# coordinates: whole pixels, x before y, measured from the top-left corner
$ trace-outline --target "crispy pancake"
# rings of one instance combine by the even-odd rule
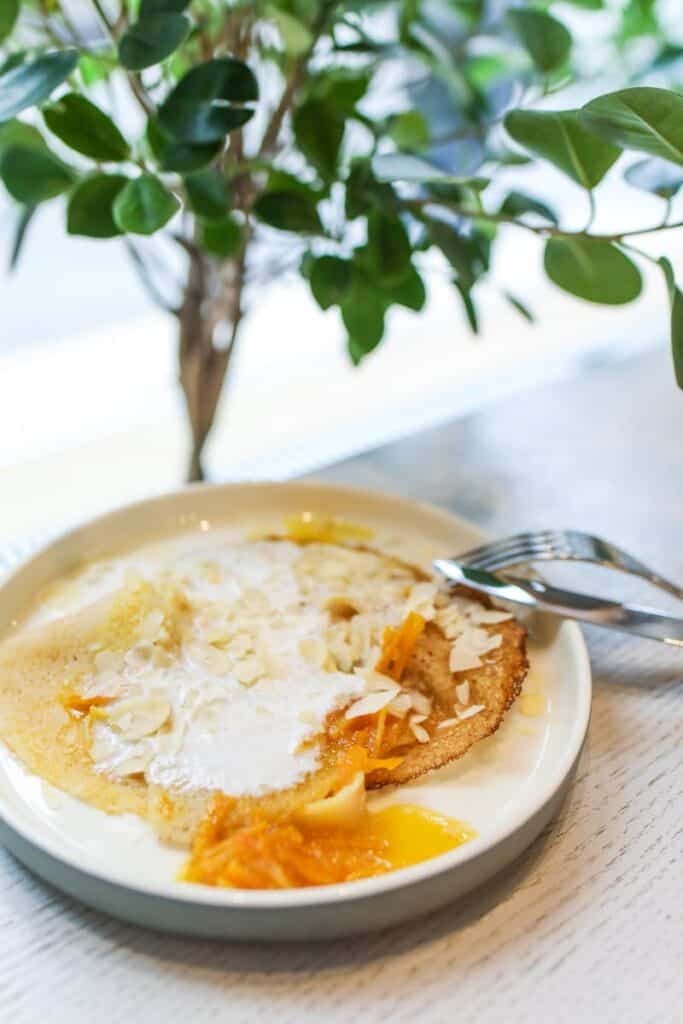
[[[79,682],[92,673],[96,650],[106,636],[108,645],[125,649],[142,615],[160,602],[172,626],[168,642],[171,648],[179,643],[184,619],[192,613],[182,596],[172,590],[157,592],[152,587],[145,591],[142,611],[139,602],[129,607],[125,594],[101,601],[72,616],[53,622],[10,640],[0,648],[0,736],[30,770],[69,793],[109,813],[131,812],[148,818],[162,840],[187,846],[206,811],[213,789],[180,790],[147,783],[142,775],[116,779],[98,770],[90,754],[89,716],[75,717],[63,707],[64,688],[78,690]],[[489,652],[480,667],[452,673],[449,666],[451,642],[437,625],[429,621],[418,639],[400,683],[431,698],[431,711],[422,725],[430,735],[427,743],[404,735],[396,752],[401,761],[395,767],[371,770],[365,779],[369,789],[406,782],[462,756],[474,743],[497,730],[506,710],[518,694],[527,669],[524,628],[514,620],[508,620],[483,629],[501,636],[500,646]],[[259,796],[238,797],[230,814],[235,826],[250,821],[255,811],[268,818],[285,818],[300,806],[333,793],[349,743],[329,733],[320,737],[320,767],[296,786]],[[467,678],[471,703],[484,706],[475,716],[455,721],[452,716],[457,686]],[[414,580],[425,581],[424,572],[409,567]],[[405,563],[389,559],[405,573]],[[475,599],[471,592],[460,590],[460,595]]]

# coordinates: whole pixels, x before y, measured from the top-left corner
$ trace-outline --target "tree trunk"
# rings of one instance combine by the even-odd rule
[[[241,296],[243,265],[238,261],[221,265],[212,264],[199,250],[192,249],[186,288],[179,316],[179,363],[180,381],[185,399],[191,435],[191,448],[186,482],[197,482],[205,479],[202,457],[206,442],[212,429],[234,348],[241,316]],[[220,348],[216,348],[216,336],[219,330],[224,343]]]

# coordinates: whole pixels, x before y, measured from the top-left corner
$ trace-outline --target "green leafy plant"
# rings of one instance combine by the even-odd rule
[[[683,387],[683,299],[671,262],[638,249],[637,235],[681,227],[671,216],[671,203],[683,183],[683,96],[662,86],[683,50],[668,40],[650,0],[568,0],[564,3],[467,0],[103,0],[66,5],[54,0],[0,0],[0,178],[19,209],[10,262],[15,265],[33,218],[45,202],[64,202],[69,234],[122,239],[153,298],[178,320],[180,377],[192,435],[189,479],[202,478],[202,455],[246,316],[268,278],[290,270],[302,274],[321,309],[338,308],[354,364],[381,344],[389,310],[400,306],[419,314],[427,298],[427,267],[436,260],[447,268],[470,329],[478,330],[478,284],[488,275],[499,234],[510,227],[539,237],[546,274],[560,289],[587,301],[620,306],[637,298],[643,285],[639,264],[648,259],[659,268],[670,301],[674,369]],[[593,230],[596,190],[608,188],[619,161],[629,185],[661,199],[662,215],[655,224],[606,233]],[[506,184],[516,164],[550,164],[586,192],[589,221],[581,230],[570,229],[543,197]],[[615,88],[597,97],[576,50],[567,13],[570,3],[586,20],[609,5],[615,30],[604,41]],[[161,238],[179,249],[186,272],[179,293],[152,248]],[[503,292],[513,308],[529,321],[534,315],[517,296]],[[556,94],[565,88],[572,101],[561,107]]]

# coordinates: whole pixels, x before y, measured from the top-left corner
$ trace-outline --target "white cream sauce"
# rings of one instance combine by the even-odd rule
[[[93,755],[100,771],[120,775],[142,770],[150,782],[187,789],[216,788],[235,795],[264,793],[294,785],[319,764],[315,738],[323,731],[327,714],[363,695],[369,687],[365,677],[352,671],[326,671],[300,654],[301,640],[324,637],[330,619],[324,603],[348,570],[348,589],[358,591],[359,580],[350,579],[354,565],[338,565],[331,584],[317,584],[315,593],[303,594],[295,568],[303,550],[290,542],[244,541],[214,533],[206,537],[183,537],[89,566],[45,595],[29,626],[70,614],[140,578],[154,582],[170,571],[196,609],[178,655],[172,657],[154,647],[155,622],[150,623],[149,634],[122,657],[99,656],[100,669],[83,690],[86,695],[99,694],[137,702],[145,711],[145,702],[164,700],[171,706],[166,727],[151,735],[130,737],[104,719],[93,725]],[[405,588],[405,581],[386,596],[395,600]],[[396,618],[396,604],[377,627]],[[256,666],[257,678],[249,681],[249,665]],[[370,569],[382,568],[382,560],[372,558]]]

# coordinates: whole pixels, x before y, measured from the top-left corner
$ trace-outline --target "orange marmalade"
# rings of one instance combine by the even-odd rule
[[[292,820],[276,822],[260,820],[232,831],[226,825],[232,800],[217,794],[196,836],[191,855],[181,874],[181,880],[221,887],[256,889],[282,889],[341,883],[373,876],[415,864],[456,848],[474,837],[475,833],[463,823],[412,804],[391,805],[375,812],[366,812],[353,828],[320,828]]]
[[[194,839],[191,855],[180,876],[180,880],[222,887],[257,889],[278,889],[333,884],[361,879],[412,865],[459,847],[477,834],[463,823],[413,804],[393,804],[374,812],[366,808],[365,775],[379,768],[391,769],[400,764],[401,758],[386,756],[389,751],[410,741],[402,734],[403,722],[386,727],[386,714],[380,713],[347,723],[340,715],[330,727],[330,737],[345,749],[331,796],[293,811],[288,817],[271,822],[255,813],[251,821],[234,828],[230,817],[235,801],[224,793],[215,795]]]

